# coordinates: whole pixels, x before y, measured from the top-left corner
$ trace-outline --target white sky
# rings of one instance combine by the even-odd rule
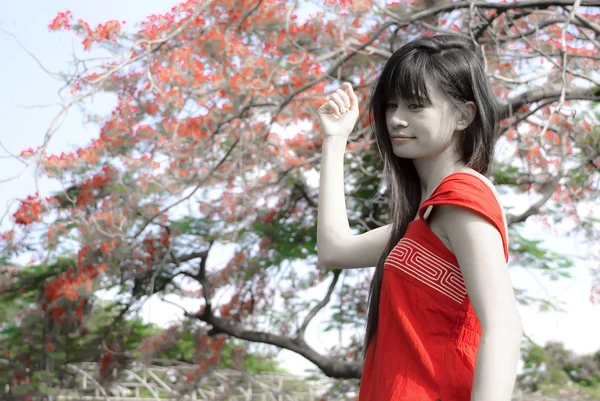
[[[176,2],[172,0],[105,0],[98,2],[75,0],[34,1],[30,2],[0,2],[0,22],[5,30],[14,31],[23,44],[51,71],[59,71],[65,68],[73,43],[71,34],[48,32],[47,25],[59,11],[71,10],[76,18],[83,18],[93,27],[111,19],[124,20],[131,24],[151,14],[167,12]],[[553,282],[537,273],[516,266],[511,267],[511,275],[515,287],[528,289],[531,295],[547,297],[565,302],[566,313],[540,313],[537,308],[520,307],[525,333],[539,343],[554,340],[562,341],[569,348],[579,353],[590,353],[600,349],[600,306],[590,305],[589,296],[592,279],[589,271],[594,266],[584,258],[572,271],[574,278]],[[58,108],[34,108],[30,106],[58,103],[57,91],[61,85],[42,71],[35,62],[10,36],[0,33],[0,48],[4,57],[0,65],[0,119],[4,128],[0,132],[0,140],[10,151],[18,154],[23,149],[39,145],[50,123]],[[70,151],[89,142],[97,133],[93,126],[85,127],[78,112],[74,110],[52,140],[49,150],[53,152]],[[546,228],[527,223],[526,230],[529,239],[543,239],[550,249],[580,257],[586,255],[587,245],[580,240],[566,236],[548,235]],[[8,200],[15,197],[25,197],[34,191],[33,173],[29,171],[17,180],[0,184],[0,215],[4,214]],[[144,309],[144,317],[160,324],[165,324],[181,315],[180,311],[153,298]],[[322,335],[323,323],[316,319],[307,332],[307,340],[320,352],[337,341],[337,334]],[[302,358],[284,351],[280,356],[285,368],[296,374],[314,366]],[[21,165],[11,159],[0,149],[0,181],[20,172]],[[506,196],[504,202],[517,208],[516,212],[527,207],[527,200]],[[214,252],[220,259],[209,259],[209,263],[222,265],[227,261],[231,247],[224,247],[223,252]],[[47,196],[53,187],[42,181],[42,194]],[[108,105],[100,99],[95,106],[105,111]],[[75,41],[74,46],[80,51],[79,41]]]

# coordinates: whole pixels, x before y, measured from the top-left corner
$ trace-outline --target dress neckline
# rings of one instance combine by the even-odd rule
[[[449,178],[455,175],[460,174],[464,174],[472,176],[476,175],[466,171],[457,171],[459,172],[454,172],[450,174],[443,178],[434,190],[424,201],[420,203],[417,214],[417,218],[408,223],[411,224],[420,220],[424,220],[420,217],[420,211],[422,207],[423,203],[424,204],[432,198],[444,182]]]

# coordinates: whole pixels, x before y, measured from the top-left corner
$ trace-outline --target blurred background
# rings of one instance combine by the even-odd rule
[[[447,7],[451,2],[386,2],[196,1],[139,0],[93,2],[56,0],[0,4],[0,47],[5,55],[0,67],[0,143],[0,209],[2,216],[0,326],[0,399],[104,395],[169,398],[195,391],[199,400],[230,382],[251,388],[249,374],[262,383],[262,391],[299,398],[354,399],[371,269],[340,272],[316,263],[316,225],[320,140],[316,109],[344,80],[354,83],[364,108],[370,85],[392,49],[417,36],[450,31],[472,36],[481,48],[496,93],[512,113],[504,118],[493,177],[511,220],[511,277],[518,295],[525,333],[518,391],[579,400],[600,395],[600,310],[597,304],[599,136],[598,123],[600,6],[577,1],[577,9],[546,4],[537,9]],[[347,148],[347,203],[352,229],[359,234],[385,220],[385,198],[375,192],[380,178],[366,112],[362,116]],[[224,397],[255,398],[230,384]],[[559,184],[551,186],[560,169],[565,173]]]

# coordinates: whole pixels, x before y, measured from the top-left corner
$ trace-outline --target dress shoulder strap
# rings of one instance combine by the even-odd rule
[[[426,219],[434,205],[449,204],[466,208],[479,214],[493,224],[500,233],[503,241],[505,254],[508,261],[508,240],[505,220],[502,208],[492,188],[481,178],[473,174],[465,172],[459,172],[450,175],[444,179],[433,193],[419,208],[419,218]]]

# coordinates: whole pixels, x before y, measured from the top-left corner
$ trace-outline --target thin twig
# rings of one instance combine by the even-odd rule
[[[304,338],[305,332],[309,324],[312,320],[318,313],[321,310],[330,302],[332,295],[342,270],[335,270],[333,276],[333,277],[327,292],[324,298],[316,305],[311,310],[307,315],[300,328],[297,333],[298,338]]]

